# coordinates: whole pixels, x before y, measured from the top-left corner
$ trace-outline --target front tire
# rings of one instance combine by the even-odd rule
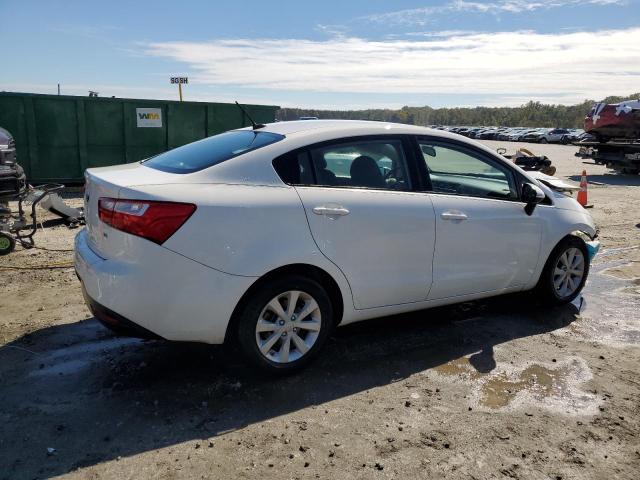
[[[331,300],[324,288],[317,281],[298,275],[289,275],[264,284],[250,293],[239,313],[237,328],[237,339],[245,358],[261,369],[271,373],[291,373],[304,367],[317,356],[334,325],[334,315]]]
[[[544,303],[550,305],[557,305],[569,303],[579,295],[585,284],[589,271],[589,257],[586,245],[579,237],[569,236],[562,240],[551,253],[546,263],[535,291],[539,299]]]

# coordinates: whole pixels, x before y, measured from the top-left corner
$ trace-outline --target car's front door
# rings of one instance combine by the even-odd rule
[[[312,235],[322,253],[340,268],[347,278],[353,294],[355,307],[361,309],[415,302],[426,300],[432,281],[432,265],[435,237],[435,215],[429,194],[411,191],[408,172],[406,140],[393,137],[378,137],[365,140],[357,139],[318,146],[300,156],[301,184],[296,187],[304,206]]]
[[[537,265],[540,248],[542,226],[538,216],[528,216],[518,198],[515,173],[508,167],[479,150],[453,143],[437,142],[427,139],[418,140],[432,186],[432,199],[436,215],[436,229],[437,235],[433,266],[434,281],[428,299],[436,299],[488,292],[496,292],[509,288],[526,285]]]

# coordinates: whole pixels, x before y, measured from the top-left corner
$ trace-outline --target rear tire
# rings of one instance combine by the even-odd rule
[[[550,254],[534,292],[541,302],[548,305],[559,305],[572,302],[580,293],[584,286],[589,272],[589,257],[587,248],[583,240],[574,236],[568,236],[559,243]]]
[[[10,254],[15,248],[15,241],[13,237],[6,233],[0,232],[0,256]]]
[[[317,281],[298,275],[289,275],[266,283],[251,292],[238,313],[237,332],[237,339],[242,352],[247,360],[262,370],[275,374],[283,374],[295,372],[309,364],[318,354],[334,326],[334,315],[331,300],[324,288]]]

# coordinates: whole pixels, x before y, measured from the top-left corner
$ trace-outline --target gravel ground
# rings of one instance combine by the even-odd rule
[[[86,309],[71,265],[73,237],[77,232],[50,218],[36,238],[40,249],[20,250],[0,259],[0,479],[24,479],[63,476],[69,478],[404,478],[637,479],[640,468],[640,213],[640,176],[619,175],[574,157],[575,147],[550,145],[526,146],[551,158],[560,177],[575,181],[584,167],[590,175],[589,196],[593,215],[601,229],[602,251],[595,262],[583,297],[570,306],[548,310],[531,307],[527,295],[512,295],[377,320],[337,329],[319,360],[305,372],[283,379],[267,378],[248,369],[224,348],[119,338],[102,328]],[[511,153],[518,144],[486,141],[492,147],[505,146]]]

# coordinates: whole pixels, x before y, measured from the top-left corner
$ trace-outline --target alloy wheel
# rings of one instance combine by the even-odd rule
[[[585,258],[583,253],[579,248],[571,247],[564,251],[558,259],[553,272],[553,282],[556,295],[561,299],[569,297],[580,287],[585,271]]]
[[[318,338],[322,325],[321,311],[317,301],[308,293],[296,290],[292,290],[281,293],[270,300],[260,314],[256,324],[255,333],[255,338],[259,351],[269,360],[276,363],[291,363],[303,357],[313,346]]]

